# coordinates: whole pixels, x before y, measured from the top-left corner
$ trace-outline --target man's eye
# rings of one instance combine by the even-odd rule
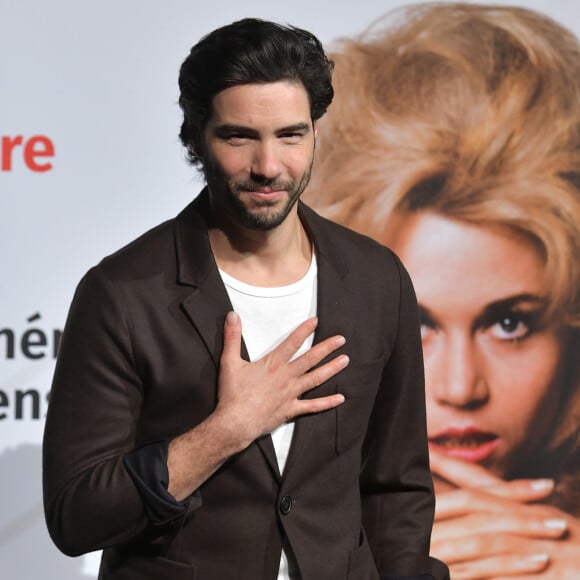
[[[226,136],[225,139],[227,142],[234,145],[243,144],[247,142],[248,138],[247,136],[239,134],[232,134]]]
[[[294,132],[290,132],[288,133],[284,133],[279,136],[285,141],[288,142],[294,142],[298,141],[302,138],[302,134],[300,133]]]
[[[532,329],[531,321],[528,316],[524,316],[520,314],[510,314],[502,317],[488,328],[493,337],[500,340],[511,341],[521,339],[527,337],[530,333]]]

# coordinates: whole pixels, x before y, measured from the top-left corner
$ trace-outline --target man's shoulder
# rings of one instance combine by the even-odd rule
[[[104,257],[94,268],[112,273],[156,269],[167,260],[173,251],[174,241],[174,230],[176,217],[163,222],[143,233],[136,238],[114,252]]]
[[[356,266],[368,267],[377,262],[389,265],[398,269],[399,260],[391,249],[371,238],[330,220],[321,215],[307,205],[302,203],[300,208],[301,214],[306,221],[307,227],[311,228],[317,243],[321,244],[335,255],[339,255]]]
[[[108,278],[118,280],[144,278],[175,271],[177,267],[177,242],[179,235],[179,226],[191,221],[196,211],[196,205],[195,200],[176,216],[153,227],[114,252],[106,256],[95,266],[91,270],[99,273]]]

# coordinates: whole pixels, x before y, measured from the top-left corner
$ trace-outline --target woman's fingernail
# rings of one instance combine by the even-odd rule
[[[554,480],[550,479],[538,479],[534,480],[530,483],[530,487],[535,491],[543,491],[550,490],[554,488]]]
[[[528,556],[524,559],[524,562],[531,562],[539,564],[546,564],[549,560],[549,555],[545,553],[540,553],[538,554],[532,554]]]
[[[563,530],[567,529],[567,521],[564,519],[546,519],[543,523],[546,528],[550,529],[559,530]]]

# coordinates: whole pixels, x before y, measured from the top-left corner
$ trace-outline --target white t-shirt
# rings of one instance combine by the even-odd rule
[[[290,285],[275,287],[260,287],[244,283],[219,270],[234,309],[241,318],[243,338],[251,361],[258,360],[278,346],[300,323],[316,315],[317,307],[317,263],[313,252],[310,268],[304,277]],[[294,421],[280,425],[271,434],[280,472],[283,473],[291,444],[294,428]],[[290,580],[297,577],[292,572],[287,556],[283,549],[280,565],[278,580]],[[313,336],[310,335],[292,358],[295,358],[305,352],[312,346]]]

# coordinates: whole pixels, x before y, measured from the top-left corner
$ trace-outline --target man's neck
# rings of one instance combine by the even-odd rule
[[[271,230],[262,231],[224,225],[210,228],[209,238],[214,256],[219,268],[240,281],[258,286],[271,287],[291,284],[304,276],[311,264],[312,250],[310,241],[295,209],[287,217],[282,224]]]

